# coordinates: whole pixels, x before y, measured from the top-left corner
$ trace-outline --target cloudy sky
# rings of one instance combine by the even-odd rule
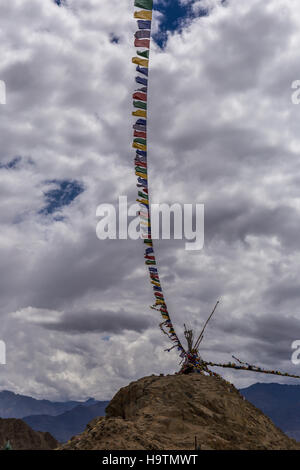
[[[41,398],[58,399],[110,398],[119,388],[142,376],[173,372],[179,368],[177,352],[163,352],[170,344],[158,329],[159,316],[148,308],[153,298],[143,260],[143,244],[139,241],[99,241],[96,236],[96,207],[101,203],[116,203],[120,194],[136,200],[135,176],[133,168],[131,98],[134,89],[133,36],[137,26],[133,18],[133,0],[66,0],[11,0],[0,4],[0,79],[7,83],[7,104],[0,106],[1,147],[0,152],[0,311],[1,319],[0,338],[7,344],[7,365],[1,365],[0,388]],[[156,0],[149,94],[149,154],[150,188],[153,202],[205,203],[205,247],[200,253],[186,252],[183,241],[157,241],[156,246],[167,303],[178,333],[182,336],[183,322],[199,330],[218,298],[222,301],[203,342],[202,355],[207,360],[228,362],[232,354],[259,365],[299,374],[300,368],[291,363],[291,342],[300,339],[299,317],[300,239],[300,107],[291,103],[291,83],[299,78],[300,10],[299,0],[227,0]],[[257,374],[221,371],[240,388],[261,380],[293,383],[293,379],[281,379]]]

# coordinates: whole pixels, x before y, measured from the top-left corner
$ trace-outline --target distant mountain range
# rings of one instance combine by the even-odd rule
[[[23,418],[24,416],[46,414],[51,416],[55,416],[70,410],[79,405],[88,406],[95,404],[97,401],[91,398],[84,402],[73,401],[61,402],[52,402],[48,400],[38,400],[31,397],[17,394],[6,390],[0,392],[0,417],[5,418]]]
[[[97,401],[91,398],[83,402],[76,401],[58,402],[52,402],[48,400],[38,400],[31,397],[17,394],[6,390],[0,392],[0,417],[5,418],[22,418],[30,427],[36,431],[49,431],[59,442],[65,442],[74,435],[82,432],[86,426],[93,418],[105,415],[105,409],[110,401]]]
[[[109,402],[97,402],[90,406],[80,405],[57,416],[41,415],[33,415],[22,418],[34,431],[47,431],[60,442],[67,442],[71,437],[84,431],[88,423],[94,418],[104,416],[105,414],[105,409]]]
[[[249,401],[271,418],[274,423],[290,437],[300,441],[300,385],[289,385],[273,383],[257,383],[247,388],[241,389],[240,392]]]

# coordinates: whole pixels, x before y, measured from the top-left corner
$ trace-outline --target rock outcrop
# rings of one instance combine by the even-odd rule
[[[3,449],[8,439],[12,446],[13,450],[51,450],[57,448],[59,444],[49,432],[40,432],[32,430],[25,422],[20,419],[11,418],[5,419],[0,418],[0,449]]]
[[[278,428],[258,409],[244,399],[235,387],[222,379],[198,374],[191,375],[153,376],[140,379],[119,390],[106,409],[106,417],[93,420],[81,435],[73,437],[62,449],[85,449],[130,450],[140,449],[151,450],[195,450],[195,437],[202,450],[227,449],[300,449],[300,444],[289,438]]]

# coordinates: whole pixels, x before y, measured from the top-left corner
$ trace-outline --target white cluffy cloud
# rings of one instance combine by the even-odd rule
[[[131,202],[136,197],[131,140],[131,93],[134,88],[133,35],[136,26],[132,18],[133,2],[112,0],[68,0],[68,7],[59,7],[49,0],[12,0],[0,5],[2,23],[0,35],[0,79],[6,82],[8,101],[0,110],[1,149],[0,154],[0,257],[0,292],[1,338],[7,345],[7,365],[1,368],[0,387],[35,396],[58,399],[94,397],[107,400],[121,386],[136,378],[153,373],[172,372],[179,367],[176,352],[164,353],[168,343],[158,328],[159,318],[148,307],[153,299],[143,262],[143,245],[133,241],[99,241],[96,236],[96,207],[102,203],[116,203],[120,194],[127,194]],[[299,107],[291,104],[291,83],[299,78],[298,61],[300,45],[300,4],[295,0],[241,1],[229,0],[222,7],[218,1],[201,2],[206,8],[215,6],[208,16],[193,19],[184,29],[169,36],[164,51],[153,43],[149,95],[149,154],[150,188],[153,202],[205,203],[205,246],[200,254],[185,252],[184,242],[157,242],[156,246],[168,306],[177,330],[182,335],[183,322],[200,329],[217,299],[222,301],[203,343],[202,357],[225,362],[234,354],[249,362],[297,373],[296,367],[291,361],[291,343],[298,339],[299,309],[299,165]],[[77,181],[85,188],[72,202],[47,215],[45,193],[57,187],[56,181]],[[242,386],[268,377],[226,371],[227,378]]]

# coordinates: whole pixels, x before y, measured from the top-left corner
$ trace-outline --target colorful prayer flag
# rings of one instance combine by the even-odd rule
[[[137,51],[137,54],[142,57],[149,59],[149,50],[145,50],[147,51]]]
[[[141,100],[143,101],[147,101],[147,94],[145,93],[139,92],[135,92],[133,95],[133,99]]]
[[[145,145],[147,144],[147,143],[146,139],[139,138],[135,138],[134,141],[135,142]]]
[[[151,20],[152,20],[152,11],[147,11],[143,10],[141,11],[135,11],[134,14],[134,18],[138,19]]]
[[[138,20],[137,22],[139,30],[140,29],[149,29],[150,31],[151,27],[151,21],[143,20]]]
[[[140,137],[145,139],[147,138],[147,134],[146,132],[142,132],[135,130],[134,133],[134,137]]]
[[[147,87],[143,87],[139,88],[136,90],[134,91],[145,93],[147,93],[148,89]]]
[[[147,49],[151,48],[150,47],[150,40],[148,39],[135,39],[135,40],[134,44],[136,48],[143,47]]]
[[[146,102],[138,101],[134,101],[133,104],[134,107],[139,108],[146,110],[147,108],[147,104]]]
[[[146,67],[141,67],[138,65],[137,64],[136,71],[144,75],[148,76],[148,68]]]
[[[135,79],[137,83],[141,84],[145,86],[149,85],[148,84],[148,80],[145,78],[139,76],[138,75]]]
[[[132,113],[133,116],[147,117],[147,112],[148,111],[139,109],[133,112]]]
[[[133,124],[133,129],[144,131],[146,131],[146,126],[143,126],[136,124],[134,126]]]
[[[153,0],[135,0],[134,5],[135,7],[142,8],[148,10],[152,10],[153,8]]]
[[[140,30],[135,33],[135,38],[138,39],[149,39],[151,36],[151,31],[149,30]]]
[[[132,144],[133,148],[134,148],[146,151],[147,150],[147,146],[145,145],[140,144],[135,142],[133,142],[133,146]]]
[[[139,57],[133,57],[132,59],[132,63],[139,65],[143,67],[147,67],[148,69],[149,61],[148,59],[144,59]]]

